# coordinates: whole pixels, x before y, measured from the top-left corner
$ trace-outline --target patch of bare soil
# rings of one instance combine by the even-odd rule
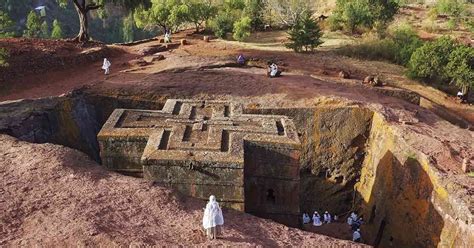
[[[283,246],[339,247],[343,246],[364,247],[361,245],[291,228],[269,221],[231,210],[224,210],[225,225],[220,239],[212,241],[205,240],[201,226],[203,209],[206,203],[190,198],[179,197],[167,188],[152,185],[142,179],[128,177],[107,171],[81,153],[58,145],[26,143],[5,135],[0,135],[0,187],[1,191],[0,206],[0,247],[34,246],[40,244],[44,246],[119,246],[157,245],[162,246],[174,245],[187,246],[266,246],[270,247]]]

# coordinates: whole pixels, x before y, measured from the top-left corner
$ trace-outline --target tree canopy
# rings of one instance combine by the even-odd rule
[[[354,0],[350,1],[342,0],[337,0],[336,4],[336,8],[333,14],[330,18],[330,22],[333,29],[340,29],[342,28],[354,34],[357,28],[374,28],[380,32],[384,31],[387,23],[393,20],[394,15],[398,12],[399,6],[397,0]]]
[[[69,1],[73,3],[78,14],[79,18],[80,28],[79,33],[75,39],[75,40],[80,41],[87,41],[90,39],[89,32],[88,13],[93,10],[100,10],[100,16],[105,17],[105,13],[104,8],[105,4],[109,2],[125,7],[127,9],[133,9],[139,6],[145,6],[149,5],[149,0],[56,0],[60,6],[65,7]]]
[[[300,52],[304,49],[307,53],[309,51],[313,51],[316,47],[323,43],[320,39],[322,35],[322,33],[318,24],[312,17],[311,12],[306,12],[298,19],[297,19],[295,24],[288,33],[290,42],[286,46],[296,52]]]
[[[8,16],[8,14],[0,10],[0,38],[11,37],[14,35],[14,23],[12,19]]]

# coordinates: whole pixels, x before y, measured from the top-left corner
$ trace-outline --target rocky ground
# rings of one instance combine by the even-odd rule
[[[246,108],[271,107],[312,107],[325,104],[351,106],[366,106],[382,115],[389,124],[396,127],[394,133],[435,162],[443,186],[455,184],[463,202],[471,201],[474,184],[461,169],[462,158],[468,158],[470,163],[474,163],[473,132],[469,130],[474,123],[474,107],[458,104],[445,93],[406,79],[401,68],[387,63],[360,61],[338,56],[328,51],[320,51],[313,55],[292,53],[287,51],[257,50],[222,41],[203,42],[200,37],[183,34],[174,39],[187,38],[188,46],[172,45],[165,50],[157,40],[133,46],[105,46],[81,47],[59,42],[45,45],[38,41],[45,53],[37,52],[33,62],[26,60],[30,51],[19,53],[12,70],[25,68],[23,73],[13,74],[0,84],[0,101],[55,96],[81,87],[88,94],[132,99],[161,100],[172,97],[226,99],[247,103]],[[106,171],[78,151],[52,144],[30,144],[2,134],[0,138],[1,213],[0,246],[30,246],[40,243],[46,245],[155,245],[304,246],[349,246],[355,244],[291,228],[245,214],[226,210],[226,226],[222,240],[209,242],[204,239],[200,225],[203,203],[189,198],[178,197],[168,189],[151,185],[140,179],[126,177]],[[416,92],[421,96],[421,107],[398,97],[387,97],[378,90],[360,83],[366,75],[380,73],[385,86],[380,88],[389,90],[389,86]],[[265,76],[265,63],[274,60],[284,71],[282,78],[270,79]],[[104,76],[101,68],[102,56],[109,56],[112,62],[112,75]],[[240,53],[252,60],[247,67],[235,66],[235,56]],[[49,70],[41,64],[64,56],[64,64]],[[14,51],[20,51],[32,44],[11,40]],[[78,65],[72,57],[93,51],[89,56]],[[327,230],[309,230],[331,235],[340,230],[340,226]],[[338,78],[339,71],[349,72],[350,79]],[[29,70],[28,63],[33,63],[38,70]],[[17,113],[10,113],[4,116],[15,117]],[[154,54],[154,49],[159,52],[160,57]]]
[[[80,152],[57,145],[47,144],[35,144],[19,141],[9,136],[0,135],[0,186],[1,191],[0,206],[1,215],[0,246],[4,247],[33,246],[40,244],[44,246],[127,246],[153,245],[164,246],[172,245],[187,246],[195,245],[204,246],[266,246],[357,247],[361,245],[291,228],[246,214],[224,209],[225,227],[221,239],[210,241],[205,239],[201,226],[204,203],[190,198],[178,197],[168,189],[150,184],[142,179],[127,177],[105,170]]]

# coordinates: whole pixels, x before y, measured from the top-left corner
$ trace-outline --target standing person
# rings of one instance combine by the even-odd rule
[[[103,65],[102,64],[102,69],[105,70],[105,75],[109,75],[110,71],[111,62],[106,58],[104,58]]]
[[[222,211],[214,195],[211,195],[204,211],[203,224],[203,226],[209,239],[211,240],[217,238],[217,230],[218,226],[220,226],[224,224],[224,220],[223,216]]]
[[[357,219],[358,218],[356,213],[354,212],[353,211],[347,219],[347,224],[351,226],[353,225],[353,224]]]
[[[361,236],[360,229],[357,229],[357,230],[353,232],[353,239],[351,239],[355,242],[361,242]]]
[[[171,41],[171,33],[168,29],[167,31],[166,29],[164,37],[164,42],[166,43],[170,43]]]

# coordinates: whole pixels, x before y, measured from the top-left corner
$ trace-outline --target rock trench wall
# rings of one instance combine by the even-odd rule
[[[280,114],[292,117],[296,125],[303,146],[300,159],[301,198],[301,211],[330,210],[336,213],[346,212],[354,207],[363,215],[366,222],[363,233],[366,242],[379,247],[467,247],[474,242],[474,231],[471,212],[462,205],[456,203],[457,199],[437,174],[435,167],[425,155],[414,150],[399,137],[380,115],[366,108],[354,107],[322,106],[311,109],[247,109],[245,113],[272,114]],[[0,103],[0,133],[5,133],[26,141],[42,143],[49,142],[68,146],[84,152],[99,161],[99,153],[96,136],[105,121],[115,108],[129,108],[162,109],[163,101],[151,101],[129,98],[119,98],[85,95],[78,93],[70,96]]]
[[[413,149],[402,140],[379,114],[374,114],[367,150],[367,154],[362,167],[360,182],[356,185],[357,193],[356,201],[357,207],[367,223],[366,228],[363,232],[367,242],[377,247],[468,247],[474,243],[474,233],[470,211],[459,204],[453,198],[452,192],[448,192],[444,183],[436,171],[435,167],[425,155]]]

